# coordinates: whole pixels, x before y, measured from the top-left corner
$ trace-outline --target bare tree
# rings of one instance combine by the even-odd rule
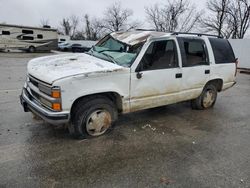
[[[87,40],[98,40],[100,38],[105,34],[103,32],[104,28],[102,22],[103,21],[97,18],[94,18],[90,19],[88,14],[87,13],[84,17],[85,25],[85,35]]]
[[[201,13],[196,11],[196,8],[187,0],[179,0],[175,1],[173,0],[169,0],[167,4],[160,6],[158,5],[160,4],[155,4],[152,6],[144,8],[148,19],[158,32],[159,31],[163,31],[168,32],[179,31],[188,32],[192,30],[198,21],[201,15]]]
[[[249,27],[250,23],[250,2],[247,0],[238,0],[230,2],[227,12],[229,14],[228,25],[232,26],[231,27],[231,30],[232,38],[244,38],[244,36],[246,33]]]
[[[205,27],[205,31],[208,32],[213,32],[217,34],[222,37],[224,36],[228,37],[230,36],[232,32],[232,28],[231,27],[228,23],[229,19],[231,23],[231,21],[229,17],[228,18],[229,1],[231,0],[211,0],[207,1],[207,7],[210,12],[211,12],[210,15],[202,19],[201,22],[202,26]]]
[[[63,34],[68,35],[69,35],[73,40],[75,36],[78,31],[77,30],[79,23],[79,18],[77,16],[73,15],[69,16],[71,17],[63,18],[63,19],[61,23],[60,22],[61,29],[60,29]]]
[[[220,36],[228,38],[243,38],[249,27],[250,23],[250,5],[249,0],[236,0],[232,1],[228,0],[211,0],[207,2],[207,7],[210,12],[210,15],[209,15],[202,20],[201,21],[202,26],[206,29],[204,30],[208,32],[213,32],[219,35]]]
[[[102,20],[101,20],[97,18],[93,18],[91,22],[91,40],[97,40],[104,36],[106,33],[104,31],[103,25],[102,24]]]
[[[62,23],[61,21],[60,25],[62,29],[62,33],[65,35],[70,35],[72,30],[72,26],[71,26],[69,18],[63,18]]]
[[[74,40],[86,40],[85,33],[83,30],[77,30],[74,37]]]
[[[92,37],[91,34],[92,36],[91,29],[92,31],[91,27],[88,14],[87,14],[84,16],[85,20],[85,29],[86,37],[89,41]]]
[[[74,38],[76,34],[78,25],[79,23],[79,18],[77,16],[73,15],[71,15],[69,19],[70,19],[71,29],[72,27],[71,36],[73,38]]]
[[[120,2],[116,2],[109,7],[108,7],[104,13],[104,17],[102,26],[110,32],[122,30],[127,30],[132,29],[137,27],[138,22],[130,22],[130,18],[133,14],[133,11],[129,9],[123,9]]]

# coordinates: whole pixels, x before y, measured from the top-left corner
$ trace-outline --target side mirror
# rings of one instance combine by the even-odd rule
[[[137,79],[141,79],[142,78],[142,74],[144,73],[139,72],[138,71],[136,75]]]

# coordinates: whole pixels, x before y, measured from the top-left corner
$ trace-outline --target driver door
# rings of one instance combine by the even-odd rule
[[[165,105],[177,102],[180,100],[178,96],[180,91],[182,74],[179,64],[176,41],[174,40],[163,40],[159,41],[154,41],[149,45],[138,66],[135,71],[131,73],[130,105],[131,111],[135,111]]]

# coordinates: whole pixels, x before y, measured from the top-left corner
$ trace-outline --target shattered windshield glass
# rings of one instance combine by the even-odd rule
[[[132,46],[125,44],[119,41],[114,39],[110,36],[105,36],[99,43],[92,47],[92,49],[87,53],[89,54],[99,58],[104,59],[113,63],[126,67],[130,67],[135,59],[139,53],[143,45],[143,43],[142,43]]]

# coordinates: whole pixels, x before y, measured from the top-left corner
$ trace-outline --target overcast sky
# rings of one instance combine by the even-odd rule
[[[58,27],[60,21],[64,18],[74,14],[80,17],[87,13],[91,16],[96,16],[101,18],[104,10],[108,6],[117,1],[115,0],[0,0],[0,23],[4,22],[10,24],[14,24],[32,26],[36,26],[40,25],[40,19],[49,19],[49,24],[53,27]],[[151,5],[157,2],[162,3],[168,2],[165,0],[125,0],[121,3],[123,8],[129,8],[133,10],[134,14],[133,18],[140,21],[145,22],[145,18],[144,7]],[[197,1],[193,0],[190,0],[191,2],[196,4],[198,9],[204,9],[206,0],[201,0]]]

